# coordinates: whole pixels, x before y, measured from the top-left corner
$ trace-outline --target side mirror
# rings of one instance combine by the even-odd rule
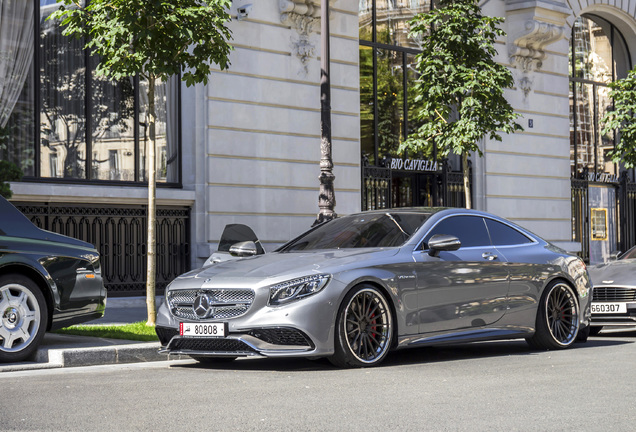
[[[229,251],[231,255],[239,257],[244,257],[255,256],[257,253],[257,247],[254,241],[245,241],[243,242],[235,243],[230,247]]]
[[[609,257],[609,261],[614,261],[618,260],[618,259],[621,255],[621,251],[614,251],[610,253]]]
[[[453,251],[458,250],[461,246],[461,242],[457,237],[449,235],[440,234],[436,234],[431,237],[428,242],[429,251],[429,255],[433,257],[437,257],[441,251]]]

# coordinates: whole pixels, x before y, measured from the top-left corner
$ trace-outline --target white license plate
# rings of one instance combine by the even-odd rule
[[[591,312],[595,314],[606,314],[623,313],[627,313],[627,303],[616,303],[604,302],[602,303],[591,303]]]
[[[190,337],[201,337],[206,338],[221,337],[225,337],[226,333],[226,323],[180,323],[179,330],[181,336]]]

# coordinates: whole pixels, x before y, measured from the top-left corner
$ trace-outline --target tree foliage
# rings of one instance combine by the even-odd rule
[[[7,199],[11,198],[13,194],[10,188],[10,185],[6,182],[13,181],[17,181],[21,179],[23,175],[22,171],[13,163],[9,161],[4,160],[0,160],[0,195]]]
[[[188,86],[198,83],[207,83],[211,67],[214,63],[224,70],[229,66],[228,58],[231,47],[228,43],[232,33],[224,25],[230,18],[228,10],[232,0],[210,0],[203,2],[196,0],[92,0],[85,8],[80,0],[64,0],[64,5],[51,16],[55,19],[62,19],[65,35],[83,36],[87,39],[86,47],[91,49],[102,58],[96,72],[117,80],[138,74],[148,79],[152,77],[165,79],[183,71],[182,78]]]
[[[614,163],[621,163],[627,168],[636,167],[636,67],[628,73],[627,77],[609,84],[610,89],[609,96],[614,102],[614,109],[606,112],[600,123],[604,125],[601,133],[604,135],[609,135],[615,130],[620,131],[620,137],[617,141],[614,149],[609,151],[608,155]]]
[[[230,18],[228,11],[232,0],[91,0],[86,7],[82,0],[64,0],[64,5],[50,16],[54,19],[61,19],[65,34],[85,38],[85,47],[101,58],[96,73],[116,80],[138,75],[147,80],[148,108],[147,112],[149,137],[147,153],[148,193],[148,221],[146,299],[148,314],[148,325],[154,325],[156,317],[155,290],[156,268],[156,184],[155,129],[156,117],[155,86],[157,80],[166,80],[171,76],[181,74],[182,80],[189,86],[199,83],[207,84],[211,67],[216,64],[222,69],[229,67],[229,60],[231,32],[224,25]]]
[[[464,155],[470,152],[482,153],[478,146],[478,141],[485,136],[501,142],[500,132],[511,133],[523,128],[513,120],[519,117],[504,97],[503,90],[514,85],[513,76],[506,66],[497,63],[494,59],[496,52],[494,45],[497,38],[506,34],[498,26],[504,18],[484,16],[474,0],[441,0],[436,9],[416,16],[411,22],[411,38],[421,41],[421,52],[416,58],[418,77],[415,87],[418,94],[414,100],[416,106],[415,113],[419,126],[400,147],[400,151],[410,150],[416,152],[430,147],[433,141],[437,147],[439,156],[445,157],[451,152]]]

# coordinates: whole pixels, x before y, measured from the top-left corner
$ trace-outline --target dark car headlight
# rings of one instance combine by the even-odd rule
[[[277,305],[284,304],[291,301],[312,295],[322,290],[327,284],[330,278],[330,275],[322,274],[303,277],[284,282],[270,287],[270,292],[269,305]]]

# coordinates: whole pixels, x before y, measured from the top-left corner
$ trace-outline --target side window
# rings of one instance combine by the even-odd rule
[[[424,248],[428,248],[428,241],[434,234],[443,234],[452,235],[456,237],[460,240],[462,247],[487,246],[492,245],[482,217],[474,216],[452,216],[441,221],[426,235]]]
[[[520,232],[509,226],[494,220],[486,218],[486,224],[492,240],[493,245],[497,246],[527,244],[533,241]]]

